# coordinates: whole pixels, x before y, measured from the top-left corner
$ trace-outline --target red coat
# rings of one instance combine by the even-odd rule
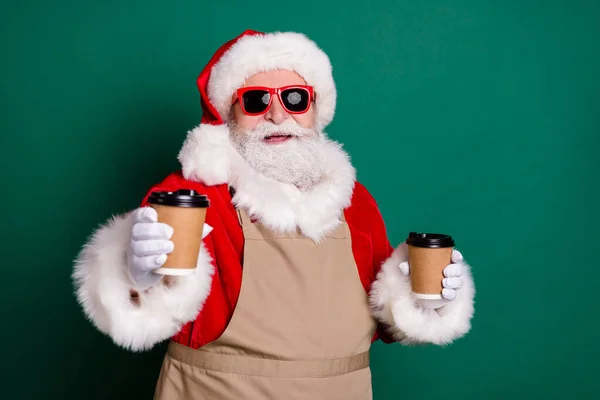
[[[242,260],[244,240],[241,226],[231,200],[231,195],[226,184],[211,186],[185,179],[180,172],[170,175],[149,190],[141,205],[145,207],[149,195],[154,191],[174,191],[182,188],[193,189],[209,197],[210,203],[205,222],[213,228],[212,232],[205,238],[203,243],[215,261],[215,272],[210,293],[196,320],[185,324],[173,338],[176,342],[194,348],[198,348],[218,338],[224,331],[234,311],[240,290],[242,275]],[[361,281],[367,294],[382,264],[391,254],[393,249],[388,240],[384,223],[374,199],[362,184],[356,182],[352,197],[351,204],[344,212],[351,233],[352,249]],[[388,343],[393,342],[392,338],[385,334],[380,326],[374,336],[373,341],[379,338]]]

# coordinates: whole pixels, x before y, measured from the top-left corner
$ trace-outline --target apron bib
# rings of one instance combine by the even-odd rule
[[[298,232],[290,234],[276,234],[259,224],[252,222],[245,211],[237,210],[245,238],[242,283],[238,301],[230,322],[221,337],[197,350],[172,342],[164,359],[155,393],[155,399],[234,400],[246,399],[259,400],[367,400],[372,398],[369,351],[376,324],[370,313],[367,294],[362,286],[352,251],[349,227],[343,217],[339,226],[318,244]]]

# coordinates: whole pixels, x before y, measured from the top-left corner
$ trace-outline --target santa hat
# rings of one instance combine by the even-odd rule
[[[314,42],[302,34],[293,32],[264,33],[251,30],[246,30],[235,38],[222,45],[215,53],[197,78],[197,85],[200,92],[203,113],[201,123],[188,134],[178,157],[185,177],[211,185],[226,183],[228,179],[231,146],[227,124],[230,117],[231,99],[237,89],[241,87],[248,78],[257,73],[280,69],[295,71],[310,85],[315,89],[316,120],[317,128],[322,130],[330,123],[334,115],[337,95],[329,58]]]

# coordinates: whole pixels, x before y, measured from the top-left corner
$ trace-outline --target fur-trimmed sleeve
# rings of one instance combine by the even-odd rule
[[[419,307],[412,296],[410,277],[402,274],[399,268],[400,263],[408,260],[407,245],[403,243],[396,248],[391,247],[387,237],[385,225],[374,199],[367,192],[371,205],[372,211],[369,218],[371,225],[371,234],[373,253],[374,280],[369,293],[369,299],[374,317],[378,320],[380,337],[384,342],[389,343],[395,341],[406,344],[419,343],[430,343],[440,345],[447,344],[464,335],[470,330],[470,322],[474,312],[473,304],[475,289],[469,266],[465,263],[463,267],[463,287],[457,291],[457,298],[438,309],[424,308]]]
[[[73,277],[77,299],[88,319],[102,332],[109,336],[117,344],[129,350],[138,351],[150,349],[156,344],[175,335],[184,324],[196,318],[209,294],[215,269],[212,254],[214,254],[213,243],[209,235],[203,239],[195,275],[185,276],[171,276],[164,278],[161,282],[146,290],[137,293],[126,271],[127,253],[133,221],[132,212],[112,218],[94,232],[84,246],[75,261]],[[159,184],[152,187],[141,202],[141,206],[145,206],[150,193],[157,190],[177,190],[182,183],[181,174],[171,174]],[[192,188],[204,193],[204,187],[198,183]]]
[[[463,267],[463,287],[457,290],[457,298],[437,309],[419,307],[415,302],[411,293],[410,277],[402,274],[398,266],[402,262],[407,260],[407,246],[403,243],[395,249],[392,255],[383,264],[372,286],[370,301],[375,317],[385,325],[388,333],[395,337],[397,341],[407,344],[420,343],[430,343],[440,345],[448,344],[464,335],[469,331],[471,326],[470,322],[474,312],[473,302],[475,291],[474,285],[469,266],[465,263]]]
[[[183,324],[196,318],[210,290],[214,266],[209,252],[213,246],[208,236],[203,241],[195,275],[171,277],[142,292],[136,292],[126,272],[126,253],[132,225],[132,213],[113,217],[112,219],[95,231],[76,259],[73,275],[77,298],[89,320],[102,332],[109,336],[117,344],[129,350],[138,351],[150,349],[156,344],[171,337],[179,331]]]

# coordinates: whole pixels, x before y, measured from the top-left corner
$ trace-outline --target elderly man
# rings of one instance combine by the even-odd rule
[[[378,206],[365,187],[355,180],[355,171],[342,147],[323,133],[333,118],[337,95],[328,56],[302,34],[247,31],[220,47],[197,79],[203,111],[202,123],[188,134],[179,156],[182,168],[150,188],[138,209],[112,219],[96,231],[76,260],[74,276],[79,301],[93,324],[119,345],[138,352],[170,338],[156,390],[156,399],[370,399],[372,395],[368,352],[373,341],[446,344],[468,333],[473,312],[474,287],[469,268],[455,249],[443,279],[443,299],[436,304],[419,303],[412,296],[406,243],[391,247]],[[207,196],[210,202],[197,268],[193,275],[166,278],[153,271],[162,266],[173,248],[173,227],[157,222],[156,210],[146,205],[153,191],[175,191],[181,188],[193,189]]]

